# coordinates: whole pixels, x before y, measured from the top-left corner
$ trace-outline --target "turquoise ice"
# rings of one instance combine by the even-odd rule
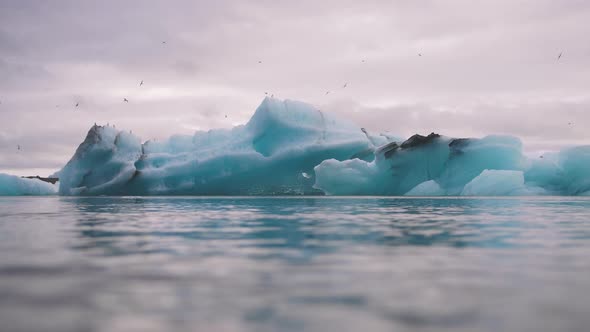
[[[232,128],[197,132],[193,135],[175,135],[166,140],[142,142],[136,135],[107,126],[94,126],[67,165],[59,172],[60,182],[59,193],[63,195],[290,195],[313,194],[344,195],[399,195],[422,196],[462,195],[475,196],[531,195],[588,195],[590,191],[590,146],[575,147],[533,159],[524,156],[522,142],[516,137],[491,135],[481,138],[455,138],[432,134],[425,136],[415,135],[404,141],[391,135],[374,134],[345,120],[337,118],[310,105],[295,101],[265,98],[247,124]]]
[[[247,124],[228,129],[222,129],[196,132],[193,136],[174,136],[164,141],[148,141],[142,144],[139,138],[129,133],[107,126],[94,126],[69,162],[60,173],[60,195],[240,195],[321,194],[314,186],[313,168],[326,159],[346,160],[357,157],[372,156],[375,147],[367,135],[351,122],[335,118],[310,105],[294,101],[266,98]]]
[[[36,196],[43,195],[52,195],[57,194],[58,186],[36,179],[21,178],[21,177],[0,173],[0,196],[19,196],[32,195]]]

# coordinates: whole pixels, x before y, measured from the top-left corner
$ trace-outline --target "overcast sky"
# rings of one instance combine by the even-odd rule
[[[0,0],[0,171],[21,175],[48,175],[65,164],[94,122],[131,130],[145,140],[246,123],[267,92],[280,98],[301,100],[349,118],[370,130],[387,131],[400,136],[434,132],[462,138],[497,133],[520,136],[530,154],[576,144],[590,144],[590,134],[585,130],[590,117],[590,0],[507,0],[479,1],[465,0],[300,0],[120,1]]]

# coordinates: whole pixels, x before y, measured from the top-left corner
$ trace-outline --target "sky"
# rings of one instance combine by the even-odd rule
[[[0,0],[0,172],[22,175],[49,175],[66,164],[93,124],[113,124],[140,136],[144,140],[217,128],[226,128],[246,123],[268,92],[278,98],[300,100],[347,118],[372,131],[386,131],[402,137],[433,132],[455,137],[480,137],[489,134],[510,134],[521,138],[529,155],[575,145],[590,144],[590,134],[584,129],[590,118],[590,1],[580,0],[364,0],[260,0],[160,1]]]

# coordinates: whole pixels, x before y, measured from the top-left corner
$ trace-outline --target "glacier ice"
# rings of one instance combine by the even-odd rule
[[[375,149],[375,159],[370,161],[352,160],[339,161],[327,160],[315,167],[317,188],[331,195],[406,195],[410,196],[467,195],[585,195],[590,194],[590,170],[587,166],[590,161],[590,145],[568,149],[556,154],[534,160],[525,157],[522,152],[522,144],[519,139],[508,136],[489,136],[479,139],[456,139],[433,134],[426,136],[415,135],[403,143],[392,142]]]
[[[390,134],[374,134],[347,121],[339,119],[305,103],[266,97],[247,124],[232,128],[197,132],[193,135],[177,135],[162,141],[151,140],[144,143],[133,134],[107,126],[94,126],[65,167],[59,172],[60,184],[59,193],[63,195],[272,195],[283,194],[378,195],[438,196],[445,195],[590,195],[590,146],[582,146],[532,159],[524,156],[520,139],[508,136],[488,136],[481,138],[453,138],[432,133],[426,136],[415,135],[404,141]]]
[[[526,165],[526,160],[522,154],[520,141],[514,137],[490,136],[479,139],[455,139],[432,133],[427,136],[415,135],[402,143],[392,142],[378,148],[373,161],[342,161],[328,160],[315,167],[317,178],[316,187],[330,194],[347,195],[357,194],[376,195],[404,195],[422,191],[426,185],[416,188],[422,183],[435,180],[439,188],[434,188],[432,183],[428,185],[434,194],[444,192],[449,195],[459,195],[466,184],[486,169],[523,170]],[[356,179],[352,179],[348,176],[353,167],[356,171]],[[359,178],[363,180],[362,186],[354,184]],[[320,174],[331,174],[323,179]]]
[[[526,195],[532,193],[532,191],[528,191],[525,185],[524,179],[524,175],[522,171],[501,170],[486,170],[465,185],[460,195],[463,196],[503,196]]]
[[[94,126],[69,162],[60,172],[60,195],[238,195],[317,194],[321,192],[313,188],[314,181],[313,168],[324,160],[332,158],[340,160],[373,155],[374,146],[366,134],[353,124],[333,117],[310,105],[294,101],[266,98],[247,124],[228,129],[200,131],[191,136],[174,136],[164,141],[149,141],[142,144],[136,136],[108,126]]]
[[[0,196],[11,196],[34,195],[52,195],[57,194],[58,186],[36,179],[31,179],[0,173]]]
[[[444,189],[440,187],[440,186],[437,182],[433,180],[429,180],[421,183],[406,193],[405,192],[405,196],[443,196],[447,194]]]

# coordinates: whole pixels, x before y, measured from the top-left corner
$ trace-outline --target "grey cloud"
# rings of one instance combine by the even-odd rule
[[[356,121],[367,127],[406,135],[419,131],[434,131],[459,136],[482,136],[488,133],[505,133],[521,136],[530,149],[539,150],[589,142],[582,125],[587,122],[590,79],[590,43],[585,42],[590,26],[590,2],[577,0],[559,2],[547,0],[504,1],[434,0],[402,1],[369,0],[361,2],[352,0],[300,1],[275,0],[243,1],[142,1],[4,0],[0,4],[0,169],[55,168],[61,159],[65,163],[92,123],[114,123],[141,135],[145,139],[246,122],[267,91],[281,98],[303,100]],[[27,158],[20,159],[13,152],[16,141],[27,145]],[[566,118],[578,124],[568,127]],[[555,58],[562,51],[564,55],[560,62]],[[129,98],[130,104],[122,104],[122,98]]]

